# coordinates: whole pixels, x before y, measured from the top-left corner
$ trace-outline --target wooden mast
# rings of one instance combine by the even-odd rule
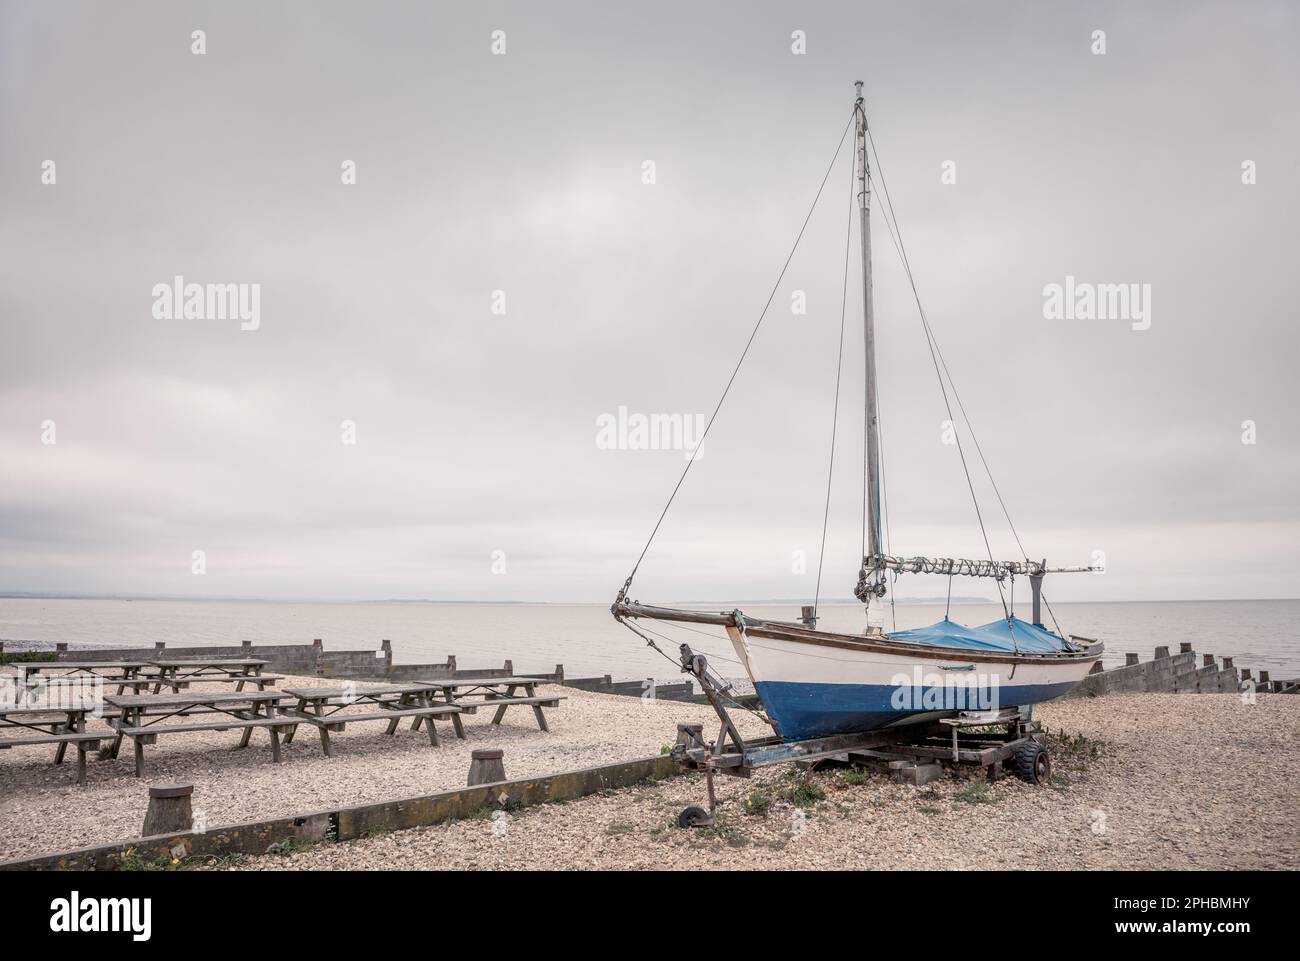
[[[871,569],[866,572],[869,580],[876,569],[876,559],[881,556],[881,521],[875,349],[870,222],[870,175],[867,150],[866,121],[862,91],[863,82],[859,81],[854,84],[858,93],[855,105],[858,190],[858,201],[860,218],[864,309],[865,379],[865,420],[867,511],[868,547]],[[864,558],[864,568],[869,564]]]

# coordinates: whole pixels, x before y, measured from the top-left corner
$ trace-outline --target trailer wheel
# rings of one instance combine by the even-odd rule
[[[1014,757],[1014,769],[1018,777],[1027,782],[1038,785],[1047,784],[1051,776],[1051,764],[1050,757],[1044,746],[1036,741],[1030,740],[1016,750]]]
[[[702,807],[692,805],[687,807],[678,815],[677,822],[679,828],[686,828],[706,826],[711,823],[712,819]]]

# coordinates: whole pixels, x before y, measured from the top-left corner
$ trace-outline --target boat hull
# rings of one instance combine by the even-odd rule
[[[778,734],[787,740],[800,740],[918,722],[968,711],[994,710],[1036,704],[1065,694],[1087,674],[1101,654],[1100,643],[1073,654],[1045,656],[998,654],[902,644],[763,625],[727,627],[728,633]]]

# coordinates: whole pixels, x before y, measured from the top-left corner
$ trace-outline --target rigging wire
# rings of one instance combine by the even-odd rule
[[[646,640],[647,644],[682,670],[681,664],[663,651],[651,638],[647,637],[645,632],[651,633],[670,643],[674,643],[674,639],[658,631],[643,625],[634,625],[624,620],[620,619],[623,624]],[[748,712],[767,724],[771,724],[765,713],[744,704],[728,692],[731,688],[730,683],[718,686],[717,694],[728,701],[733,707]],[[725,660],[733,660],[729,658],[721,658]],[[712,656],[705,653],[707,658]],[[721,677],[710,670],[717,677]]]
[[[890,231],[892,240],[897,229],[896,246],[904,263],[904,268],[912,288],[929,342],[952,392],[978,457],[1009,527],[1010,531],[1023,558],[1029,562],[1029,557],[989,465],[970,417],[950,372],[940,346],[929,324],[920,300],[906,255],[901,233],[889,196],[878,154],[868,123],[866,131],[876,165],[880,172],[882,191],[889,209],[886,221],[887,228],[891,217],[894,222],[894,228]],[[1040,594],[1056,629],[1058,636],[1065,637],[1045,594]],[[961,440],[957,437],[959,450]],[[1001,596],[1001,585],[999,581],[999,592]],[[965,460],[963,455],[963,466],[965,469]],[[970,481],[967,471],[968,486]],[[951,420],[951,408],[949,414]],[[978,504],[976,508],[978,515]]]
[[[885,224],[901,260],[916,303],[949,420],[954,424],[954,437],[981,533],[990,561],[993,561],[993,554],[959,434],[955,430],[955,420],[937,354],[935,339],[924,310],[906,252],[879,158],[869,124],[864,121],[865,130],[880,178],[882,194],[886,205]],[[996,579],[1004,614],[1009,621],[1011,616],[1000,579]]]
[[[820,584],[822,578],[832,487],[840,392],[843,367],[844,340],[850,254],[851,250],[852,228],[856,173],[855,165],[850,163],[850,169],[848,215],[846,219],[846,235],[842,291],[842,298],[831,438],[823,524],[814,599],[813,614],[815,619],[820,597]]]
[[[885,547],[886,553],[892,555],[892,541],[888,507],[885,457],[884,453],[883,432],[880,425],[884,418],[880,416],[880,403],[877,395],[876,407],[877,411],[877,438],[880,469],[881,503],[881,513],[885,539]],[[890,571],[891,585],[889,595],[890,601],[892,630],[897,631],[895,596],[895,589],[899,575],[897,571]]]
[[[765,318],[796,251],[840,153],[856,113],[851,113],[834,153],[784,264],[738,360],[695,448],[697,453],[703,445],[733,384]],[[687,463],[659,517],[623,588],[624,594],[630,586],[682,484],[696,459],[691,457]]]

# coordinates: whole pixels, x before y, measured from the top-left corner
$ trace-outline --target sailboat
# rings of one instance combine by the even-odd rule
[[[875,354],[871,242],[871,204],[874,182],[867,144],[879,168],[859,81],[852,112],[836,151],[838,157],[850,127],[854,128],[856,208],[860,225],[865,356],[864,552],[854,595],[866,605],[866,628],[861,634],[818,630],[816,604],[804,607],[799,621],[777,621],[747,616],[740,609],[715,612],[648,605],[629,597],[634,578],[695,459],[689,460],[641,555],[610,608],[614,618],[663,654],[646,621],[723,627],[763,707],[763,715],[784,742],[863,732],[980,712],[991,717],[1010,707],[1024,712],[1033,705],[1065,694],[1090,672],[1103,654],[1103,643],[1047,628],[1042,617],[1044,576],[1049,573],[1099,570],[1091,566],[1049,568],[1045,560],[993,560],[946,557],[893,556],[882,542],[881,456]],[[883,599],[899,576],[910,573],[947,575],[950,589],[953,576],[987,577],[996,582],[1005,617],[980,626],[965,627],[946,617],[936,624],[913,630],[884,631]],[[687,644],[680,645],[680,666],[699,679],[735,741],[741,742],[718,698],[731,698],[731,683],[712,674]],[[951,392],[965,414],[917,294],[917,305],[952,424]],[[916,289],[882,173],[885,221],[915,293]],[[1031,619],[1027,622],[1014,614],[1014,578],[1026,577],[1032,590]],[[700,439],[703,444],[762,322],[762,315]],[[982,533],[985,527],[959,438],[957,442]],[[1008,606],[1004,590],[1010,585],[1013,604]]]

